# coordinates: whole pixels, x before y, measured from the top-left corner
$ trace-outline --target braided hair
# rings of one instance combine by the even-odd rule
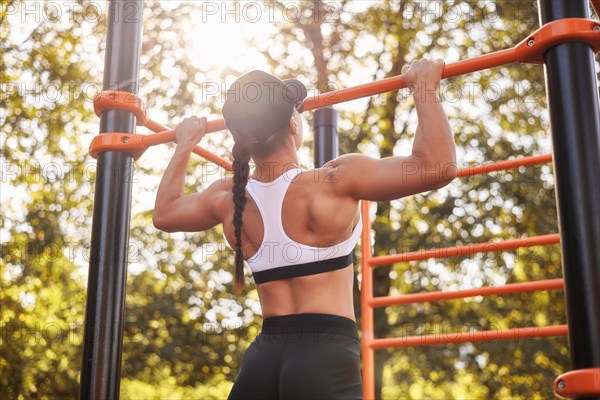
[[[244,287],[244,273],[243,269],[244,257],[243,257],[241,232],[242,226],[242,216],[247,200],[245,192],[248,180],[250,170],[249,163],[251,155],[251,150],[248,142],[241,137],[236,140],[232,149],[233,161],[233,170],[234,174],[233,179],[234,184],[232,189],[233,193],[234,211],[233,221],[235,240],[235,275],[234,288],[238,295]]]
[[[244,131],[234,134],[234,145],[232,149],[233,163],[232,162],[234,184],[232,190],[233,194],[234,210],[233,220],[235,240],[235,269],[234,290],[238,295],[244,287],[244,273],[243,268],[244,262],[242,240],[242,227],[243,223],[242,218],[244,209],[247,202],[246,193],[246,188],[250,172],[249,160],[253,156],[265,156],[272,153],[284,142],[285,134],[288,129],[288,125],[274,133],[268,134]],[[294,117],[299,114],[295,108],[292,113]]]
[[[235,269],[234,290],[238,295],[244,287],[244,260],[242,238],[243,211],[247,202],[246,191],[250,171],[249,162],[252,157],[262,157],[270,155],[280,144],[284,143],[285,133],[289,130],[290,118],[298,113],[307,94],[306,88],[300,81],[293,79],[282,81],[266,72],[255,70],[247,73],[237,79],[227,91],[227,97],[222,110],[227,127],[233,135],[234,145],[232,149],[233,163],[233,194],[234,212],[233,219],[235,242]]]

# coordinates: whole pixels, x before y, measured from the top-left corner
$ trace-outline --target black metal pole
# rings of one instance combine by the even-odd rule
[[[319,168],[329,161],[337,157],[339,150],[337,126],[337,112],[331,107],[326,107],[315,110],[313,118],[314,146],[314,152],[315,168]]]
[[[80,388],[80,399],[119,399],[126,274],[128,248],[133,160],[129,155],[112,151],[103,153],[98,158],[94,202],[85,323],[84,346]],[[137,93],[141,44],[143,0],[112,0],[109,5],[108,25],[103,90],[117,90]],[[135,116],[125,111],[110,110],[101,114],[100,133],[111,132],[134,133],[136,124]]]
[[[552,132],[557,202],[561,237],[562,257],[571,356],[574,369],[600,367],[600,112],[593,50],[589,45],[579,42],[562,44],[552,48],[545,53],[546,81]],[[541,23],[545,24],[553,20],[572,17],[589,18],[588,0],[538,0]]]

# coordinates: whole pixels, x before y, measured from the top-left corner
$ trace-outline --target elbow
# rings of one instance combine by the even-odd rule
[[[164,222],[163,221],[159,215],[156,211],[153,212],[152,219],[153,225],[156,229],[161,230],[163,230],[163,226]]]
[[[443,183],[445,181],[444,186],[448,184],[458,177],[459,168],[457,163],[456,158],[453,158],[447,162],[442,170],[441,177]]]
[[[449,184],[457,178],[459,169],[455,158],[445,163],[441,171],[440,176],[440,180],[439,182],[440,188],[445,186]]]
[[[434,171],[435,178],[432,179],[431,184],[431,190],[436,190],[444,187],[451,183],[458,175],[458,171],[459,169],[455,159],[450,159],[446,161],[440,162],[438,158],[438,161],[429,163],[428,162],[429,166],[425,169],[429,171]]]
[[[165,217],[155,210],[154,211],[152,217],[152,221],[155,228],[161,231],[163,231],[169,233],[173,232],[173,231],[169,226],[168,222],[165,218]]]
[[[452,179],[441,179],[436,182],[436,183],[432,185],[431,190],[435,190],[440,189],[446,186],[452,182],[454,180]]]

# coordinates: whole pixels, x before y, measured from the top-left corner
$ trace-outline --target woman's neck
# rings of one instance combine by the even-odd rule
[[[255,159],[255,168],[251,178],[262,182],[269,182],[274,180],[288,171],[296,168],[300,168],[300,164],[296,153],[292,156],[284,157],[271,157],[263,159]]]

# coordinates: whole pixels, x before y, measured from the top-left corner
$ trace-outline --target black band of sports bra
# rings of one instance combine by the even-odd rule
[[[253,272],[253,276],[256,284],[302,276],[312,275],[339,269],[346,267],[353,263],[353,251],[347,255],[326,260],[288,266],[284,266],[262,271]]]

